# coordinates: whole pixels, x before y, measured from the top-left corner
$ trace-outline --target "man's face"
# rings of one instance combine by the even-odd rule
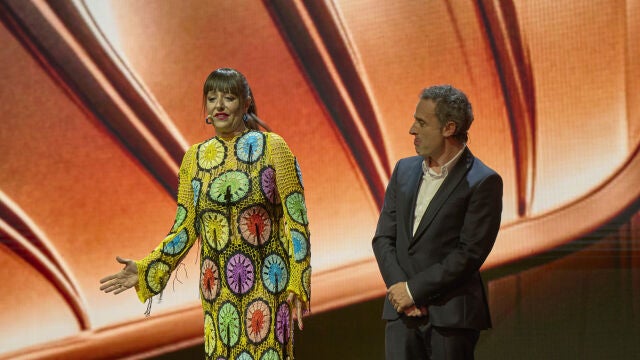
[[[430,99],[422,99],[417,103],[413,124],[410,129],[410,134],[414,136],[414,144],[417,154],[425,158],[436,158],[441,155],[444,149],[444,128],[442,127],[435,114],[436,103]]]

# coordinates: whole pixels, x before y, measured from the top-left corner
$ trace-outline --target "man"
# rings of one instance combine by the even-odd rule
[[[469,128],[473,120],[472,108],[465,94],[450,85],[424,88],[416,108],[410,134],[414,136],[414,145],[418,156],[402,159],[396,165],[387,188],[373,243],[373,249],[383,278],[388,289],[383,311],[383,319],[387,320],[385,342],[386,360],[453,359],[471,359],[481,330],[491,328],[491,321],[483,285],[479,270],[493,246],[500,224],[502,205],[502,179],[498,174],[472,155],[466,144]]]

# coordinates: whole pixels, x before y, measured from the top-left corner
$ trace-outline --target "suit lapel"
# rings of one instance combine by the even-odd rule
[[[404,222],[405,229],[407,234],[412,234],[415,215],[415,208],[417,197],[423,174],[422,164],[422,160],[420,160],[410,169],[409,176],[407,183],[407,189],[409,189],[408,193],[411,194],[410,200],[407,204],[406,210],[408,211],[407,217],[409,220],[408,222]]]
[[[453,192],[459,183],[463,178],[472,165],[474,157],[467,147],[454,167],[449,173],[429,204],[419,224],[418,228],[413,237],[414,241],[427,229],[440,209]]]

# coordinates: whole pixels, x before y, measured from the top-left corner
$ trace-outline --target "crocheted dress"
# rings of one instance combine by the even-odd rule
[[[204,314],[204,346],[206,359],[247,360],[265,360],[293,358],[293,333],[292,308],[286,301],[289,292],[293,292],[304,302],[309,302],[311,269],[308,223],[301,172],[297,161],[282,138],[276,134],[257,131],[246,131],[230,140],[216,137],[190,147],[184,157],[180,168],[176,218],[169,234],[149,256],[137,262],[139,281],[136,288],[139,299],[143,302],[162,292],[172,272],[184,257],[196,240],[200,237],[200,293]]]

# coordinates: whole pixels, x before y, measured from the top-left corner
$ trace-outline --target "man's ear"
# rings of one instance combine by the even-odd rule
[[[445,137],[449,137],[455,135],[457,129],[457,125],[452,121],[448,121],[443,128],[442,133],[443,136]]]

